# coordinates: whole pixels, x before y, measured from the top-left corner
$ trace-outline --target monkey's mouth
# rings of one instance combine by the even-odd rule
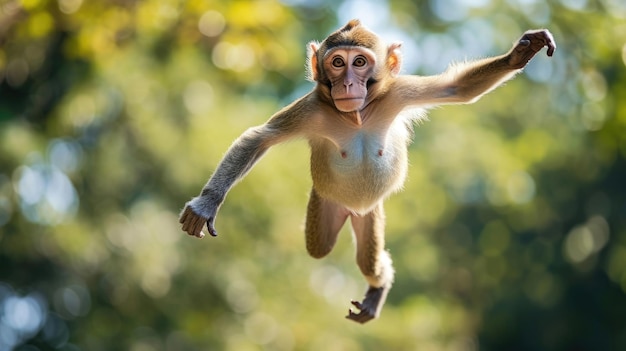
[[[363,101],[364,99],[365,98],[358,97],[356,98],[347,98],[335,99],[335,101],[345,102],[354,101]]]
[[[336,108],[340,111],[343,112],[352,112],[360,109],[360,108],[363,104],[365,99],[360,97],[356,97],[352,98],[338,98],[334,100]]]

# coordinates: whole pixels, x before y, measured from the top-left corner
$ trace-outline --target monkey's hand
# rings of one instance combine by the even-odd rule
[[[352,305],[358,309],[358,313],[356,313],[350,308],[349,313],[346,318],[362,324],[371,320],[377,318],[384,303],[389,287],[380,287],[378,288],[370,286],[364,298],[363,302],[351,301]]]
[[[217,236],[217,232],[214,227],[214,221],[217,211],[217,205],[208,209],[201,207],[204,210],[202,215],[198,214],[194,208],[196,207],[196,203],[200,201],[200,198],[194,198],[193,200],[188,202],[180,215],[179,221],[182,225],[182,229],[190,235],[195,236],[202,239],[205,235],[202,230],[206,223],[209,234],[214,237]]]
[[[556,48],[556,45],[552,35],[547,29],[543,29],[539,30],[527,30],[515,45],[508,55],[509,63],[514,69],[520,69],[526,66],[526,65],[543,47],[547,47],[547,55],[552,57]]]

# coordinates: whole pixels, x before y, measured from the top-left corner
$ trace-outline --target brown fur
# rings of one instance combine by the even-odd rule
[[[550,57],[556,48],[551,35],[547,30],[528,31],[507,54],[482,60],[454,65],[441,75],[424,77],[398,74],[401,64],[398,44],[384,45],[376,35],[362,26],[358,20],[353,20],[320,43],[309,43],[310,77],[318,84],[311,92],[276,113],[263,125],[251,128],[234,142],[200,194],[187,203],[180,218],[183,230],[194,236],[203,237],[202,229],[206,225],[210,234],[215,236],[215,217],[229,189],[244,176],[271,146],[289,139],[300,137],[308,139],[311,149],[311,171],[313,186],[308,206],[305,230],[306,247],[311,256],[318,258],[325,256],[332,250],[341,227],[349,217],[356,241],[356,261],[369,286],[362,302],[352,301],[357,310],[346,317],[362,324],[378,316],[392,283],[394,274],[390,256],[384,248],[384,199],[402,187],[408,166],[407,145],[411,140],[412,122],[422,117],[425,108],[443,104],[473,102],[515,75],[542,47],[547,46]],[[332,66],[326,58],[329,53],[343,59],[358,57],[367,58],[367,70],[361,70],[355,61],[345,61],[345,67]],[[352,83],[366,89],[365,96],[356,103],[334,101],[339,98],[352,101]],[[354,109],[339,111],[337,105],[345,107],[355,105]]]

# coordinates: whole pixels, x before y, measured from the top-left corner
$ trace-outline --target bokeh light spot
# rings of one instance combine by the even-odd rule
[[[213,37],[217,36],[222,33],[225,27],[226,23],[224,16],[220,13],[216,11],[206,11],[201,17],[198,24],[198,28],[202,34],[208,37]]]

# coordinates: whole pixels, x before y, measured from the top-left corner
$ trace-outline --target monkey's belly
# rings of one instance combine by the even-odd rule
[[[390,145],[385,149],[364,147],[341,150],[333,148],[324,148],[313,153],[311,161],[313,184],[319,195],[344,205],[348,209],[361,214],[369,212],[377,203],[402,187],[405,179],[408,165],[406,152],[406,147],[403,143],[399,145]]]

